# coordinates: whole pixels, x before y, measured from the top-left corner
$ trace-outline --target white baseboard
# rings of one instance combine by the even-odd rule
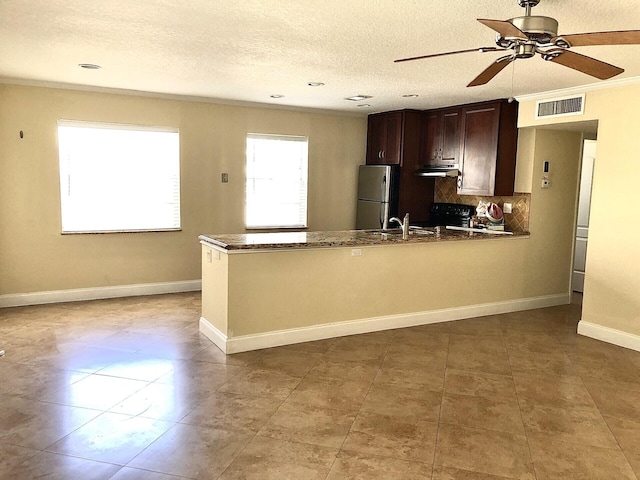
[[[637,351],[640,351],[640,336],[615,329],[587,322],[581,320],[578,324],[578,328],[577,333],[581,335]]]
[[[197,291],[202,289],[202,280],[185,281],[142,284],[74,289],[15,294],[0,295],[0,308],[31,305],[81,301],[111,298],[149,295]]]
[[[204,318],[200,318],[200,331],[211,340],[224,352],[229,354],[292,344],[384,330],[408,327],[477,317],[568,304],[571,299],[571,294],[562,294],[508,301],[405,314],[376,317],[275,331],[229,338]]]
[[[237,353],[235,352],[227,352],[227,347],[228,337],[206,319],[201,316],[199,323],[199,331],[211,340],[217,347],[221,349],[223,353]]]

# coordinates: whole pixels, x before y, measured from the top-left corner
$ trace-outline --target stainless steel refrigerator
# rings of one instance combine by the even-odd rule
[[[397,216],[399,184],[399,167],[395,165],[359,165],[356,229],[387,229],[389,217]]]

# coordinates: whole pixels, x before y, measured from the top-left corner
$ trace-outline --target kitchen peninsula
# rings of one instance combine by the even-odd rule
[[[386,234],[380,231],[300,232],[211,235],[201,235],[202,253],[202,311],[200,330],[226,353],[232,353],[353,334],[453,320],[568,303],[568,294],[529,297],[531,290],[522,274],[528,262],[526,251],[530,236],[526,232],[504,235],[451,231],[443,228],[437,234],[413,233],[404,241],[400,233]]]

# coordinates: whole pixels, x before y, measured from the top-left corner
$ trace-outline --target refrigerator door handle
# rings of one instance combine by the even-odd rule
[[[389,204],[386,202],[381,202],[380,205],[380,216],[379,220],[380,228],[385,230],[388,228],[389,208]]]
[[[382,179],[381,186],[381,194],[380,198],[382,199],[383,203],[380,204],[380,216],[379,220],[380,228],[386,228],[385,224],[387,219],[385,217],[386,213],[386,191],[387,177],[385,174]]]

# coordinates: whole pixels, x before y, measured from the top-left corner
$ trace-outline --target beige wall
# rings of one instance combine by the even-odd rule
[[[354,228],[357,164],[364,163],[366,136],[366,117],[358,117],[201,103],[132,96],[0,84],[0,295],[80,288],[200,279],[201,273],[198,234],[244,232],[244,161],[245,137],[248,132],[304,135],[309,137],[309,230],[338,230]],[[179,127],[181,139],[182,232],[89,235],[61,235],[56,123],[59,118],[95,121]],[[229,172],[229,184],[219,183],[221,172]]]
[[[531,235],[534,240],[526,253],[526,259],[524,276],[532,283],[544,277],[558,291],[570,291],[570,287],[577,206],[578,182],[581,156],[582,138],[581,133],[538,129],[523,129],[526,135],[533,134],[533,160],[528,162],[531,166],[531,199],[529,225]],[[550,160],[552,168],[552,186],[546,190],[541,187],[543,164],[544,160]]]
[[[640,223],[637,219],[637,209],[640,204],[640,84],[587,92],[585,102],[585,114],[579,117],[566,117],[554,120],[553,123],[569,123],[579,120],[598,120],[598,145],[594,171],[582,319],[587,322],[640,336],[640,251],[637,244],[640,234]],[[535,120],[535,101],[528,101],[520,104],[519,123],[521,127],[552,123],[548,120],[542,121]]]

